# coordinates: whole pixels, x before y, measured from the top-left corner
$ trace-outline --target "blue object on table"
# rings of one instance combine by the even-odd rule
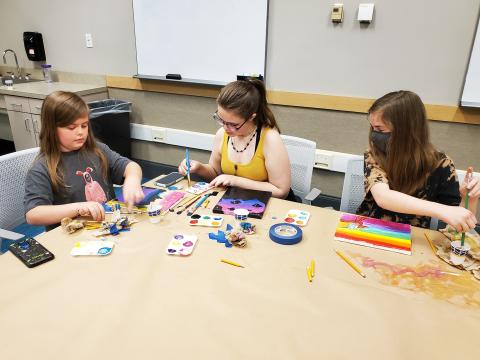
[[[280,224],[275,224],[270,227],[269,234],[271,240],[277,243],[284,245],[292,245],[297,243],[301,241],[303,232],[302,232],[301,228],[295,225],[287,223],[278,223]]]

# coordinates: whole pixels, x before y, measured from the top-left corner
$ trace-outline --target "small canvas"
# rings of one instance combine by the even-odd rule
[[[236,209],[246,209],[249,213],[248,217],[262,219],[267,204],[272,194],[271,192],[244,189],[233,187],[229,187],[219,202],[215,206],[213,210],[214,213],[233,215]]]
[[[156,199],[161,192],[164,190],[145,187],[142,186],[142,190],[144,194],[144,198],[139,202],[135,204],[140,206],[147,205],[152,201]],[[119,195],[117,200],[120,202],[125,203],[123,196],[123,193]]]
[[[197,195],[201,194],[207,191],[211,188],[210,184],[205,182],[197,182],[190,187],[186,189],[186,192],[193,193],[191,194]]]
[[[343,214],[336,229],[335,235],[335,239],[339,241],[401,253],[411,255],[411,249],[412,245],[411,236],[411,225],[399,223],[350,214]]]

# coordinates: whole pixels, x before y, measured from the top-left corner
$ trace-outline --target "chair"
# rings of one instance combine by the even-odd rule
[[[24,200],[25,190],[25,181],[27,173],[35,158],[40,148],[36,147],[0,156],[0,228],[11,230],[25,222]]]
[[[357,158],[350,159],[347,164],[343,187],[340,207],[340,211],[355,214],[360,205],[364,199],[365,196],[364,191],[364,162],[363,157],[360,156]]]
[[[315,163],[316,143],[312,141],[297,137],[285,135],[281,135],[284,144],[285,144],[288,154],[291,166],[291,185],[295,195],[299,196],[304,203],[310,204],[321,192],[321,191],[315,188],[311,190],[311,184],[313,169]]]

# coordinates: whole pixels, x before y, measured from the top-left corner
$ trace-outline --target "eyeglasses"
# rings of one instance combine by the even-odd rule
[[[234,123],[226,122],[218,115],[218,111],[216,111],[213,115],[213,119],[221,126],[227,127],[228,129],[237,131],[250,119],[245,120],[242,124],[239,125]]]

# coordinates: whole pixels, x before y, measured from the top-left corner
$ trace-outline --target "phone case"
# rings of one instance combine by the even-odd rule
[[[34,267],[46,262],[54,259],[54,255],[36,240],[33,238],[26,238],[26,239],[16,242],[10,245],[10,251],[29,268]]]
[[[185,177],[178,172],[168,173],[165,177],[158,179],[155,183],[155,185],[161,187],[168,187],[180,181]]]

